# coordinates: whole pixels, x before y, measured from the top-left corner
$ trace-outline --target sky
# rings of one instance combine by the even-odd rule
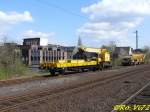
[[[8,40],[17,42],[21,44],[24,37],[25,38],[30,38],[39,37],[43,38],[48,41],[49,44],[58,44],[68,46],[72,46],[76,45],[79,37],[82,39],[82,43],[86,46],[95,47],[99,47],[105,44],[109,44],[113,41],[119,46],[130,46],[135,48],[135,31],[138,30],[139,34],[139,47],[150,46],[149,29],[150,31],[150,0],[71,0],[28,0],[24,1],[18,0],[0,0],[0,41],[3,37],[7,37]]]

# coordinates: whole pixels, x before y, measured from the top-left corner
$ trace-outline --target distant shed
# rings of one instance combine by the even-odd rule
[[[133,48],[129,47],[116,47],[113,53],[113,58],[119,58],[124,56],[128,56],[132,54],[133,50]]]

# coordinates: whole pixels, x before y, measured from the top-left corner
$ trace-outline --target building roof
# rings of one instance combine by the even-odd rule
[[[69,52],[73,52],[75,48],[75,46],[66,46],[68,47],[64,47],[65,51]]]
[[[63,46],[55,44],[48,44],[49,47],[63,47]]]
[[[37,37],[35,38],[25,38],[22,40],[37,40],[38,39],[39,40],[41,38]]]

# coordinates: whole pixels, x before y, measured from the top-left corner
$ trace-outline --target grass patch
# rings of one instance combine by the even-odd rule
[[[21,66],[13,68],[9,67],[9,69],[0,68],[0,80],[13,79],[11,78],[22,77],[29,77],[40,76],[49,75],[49,71],[44,70],[44,71],[39,70],[35,70],[27,67],[25,66]]]
[[[19,63],[16,63],[14,67],[14,65],[10,65],[6,67],[0,67],[0,80],[11,79],[9,78],[24,76],[26,71],[27,71],[27,66],[26,68],[23,64]]]
[[[0,80],[7,79],[8,77],[5,70],[4,69],[0,69]]]

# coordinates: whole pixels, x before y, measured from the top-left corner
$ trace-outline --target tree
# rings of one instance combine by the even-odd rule
[[[113,53],[116,47],[116,45],[115,41],[110,41],[108,45],[102,45],[102,48],[106,49],[111,53]]]
[[[144,50],[145,56],[145,60],[146,62],[150,62],[150,47],[149,46],[145,46],[143,52]]]
[[[11,77],[13,75],[17,74],[21,74],[23,70],[23,65],[22,65],[20,56],[19,51],[19,47],[18,49],[17,44],[13,43],[15,42],[8,43],[5,37],[0,47],[0,52],[1,50],[0,57],[0,77],[1,75],[0,79],[1,77],[6,78]]]

